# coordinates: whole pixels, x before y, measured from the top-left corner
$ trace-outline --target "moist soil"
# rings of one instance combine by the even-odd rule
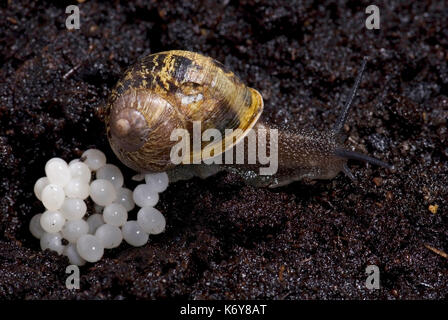
[[[0,11],[0,299],[147,299],[174,298],[209,299],[444,299],[448,291],[448,221],[448,130],[448,10],[443,1],[376,1],[380,11],[380,30],[368,30],[365,26],[367,1],[327,1],[251,0],[191,1],[178,0],[165,2],[145,1],[79,1],[81,29],[67,30],[65,8],[76,1],[1,1]],[[125,69],[143,55],[171,49],[181,49],[199,52],[215,58],[239,75],[244,82],[260,91],[265,99],[264,121],[280,126],[326,130],[333,125],[359,70],[364,56],[369,57],[364,78],[344,129],[348,146],[396,165],[393,171],[353,161],[348,163],[357,180],[353,182],[342,174],[331,180],[296,182],[278,189],[259,189],[249,186],[237,175],[223,172],[204,180],[196,178],[171,184],[156,206],[167,217],[166,233],[151,237],[147,245],[136,249],[124,243],[115,249],[106,251],[102,261],[81,267],[81,290],[69,290],[65,287],[67,259],[49,251],[42,252],[38,241],[29,232],[28,225],[32,216],[44,210],[33,194],[33,183],[43,175],[46,161],[55,156],[70,160],[80,156],[84,150],[94,147],[104,151],[110,161],[124,169],[126,185],[133,189],[132,171],[123,167],[111,150],[106,137],[102,109],[109,93]],[[367,265],[379,266],[381,286],[379,290],[370,290],[365,287]]]

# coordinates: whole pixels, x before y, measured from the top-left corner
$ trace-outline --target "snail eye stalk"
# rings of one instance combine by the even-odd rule
[[[333,131],[335,133],[339,133],[344,125],[347,119],[353,100],[356,95],[359,86],[366,66],[367,61],[367,57],[364,57],[360,72],[359,73],[355,81],[355,83],[351,91],[347,101],[336,122],[334,126]]]
[[[375,158],[371,157],[367,155],[363,154],[353,151],[342,149],[336,149],[335,151],[335,155],[342,158],[354,160],[357,160],[369,163],[386,168],[392,170],[394,169],[394,166]]]

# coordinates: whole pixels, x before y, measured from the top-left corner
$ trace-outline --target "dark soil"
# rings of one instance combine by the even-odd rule
[[[258,299],[442,299],[448,296],[448,260],[426,246],[448,252],[448,130],[448,10],[443,1],[376,1],[381,11],[381,30],[365,29],[365,9],[370,2],[311,1],[295,2],[288,0],[199,1],[178,0],[161,3],[150,1],[85,2],[80,4],[82,29],[69,31],[65,27],[65,7],[75,1],[36,2],[1,1],[0,9],[0,299],[102,299],[153,298]],[[30,218],[44,209],[33,193],[34,182],[44,174],[44,163],[54,155],[69,160],[79,156],[86,148],[95,147],[105,151],[110,162],[119,164],[108,144],[100,109],[124,69],[142,55],[169,49],[183,49],[200,52],[215,58],[233,70],[249,85],[261,91],[265,100],[264,121],[280,125],[285,123],[324,130],[333,124],[365,56],[370,56],[365,76],[346,127],[349,145],[397,166],[395,172],[355,162],[350,163],[358,182],[354,183],[342,174],[329,181],[297,182],[277,190],[257,189],[247,186],[235,175],[223,173],[205,180],[196,179],[172,184],[162,195],[158,207],[167,218],[167,232],[151,238],[146,246],[137,249],[125,244],[114,250],[108,250],[101,262],[81,267],[81,290],[65,289],[67,259],[52,252],[43,252],[28,230]],[[366,266],[376,264],[381,270],[381,290],[371,290],[365,288]],[[132,172],[127,169],[126,178],[130,187]],[[436,214],[429,210],[429,205],[439,205]]]

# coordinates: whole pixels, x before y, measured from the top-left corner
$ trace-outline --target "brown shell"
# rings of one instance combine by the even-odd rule
[[[108,137],[112,148],[121,161],[131,168],[140,172],[163,171],[173,167],[170,158],[170,150],[179,141],[170,141],[171,132],[178,128],[187,129],[192,139],[193,121],[201,121],[201,134],[208,128],[218,129],[224,139],[210,142],[203,142],[200,151],[203,160],[210,154],[210,149],[221,143],[222,153],[242,139],[257,121],[263,110],[263,101],[259,92],[246,86],[237,76],[215,60],[197,53],[175,50],[148,55],[129,68],[113,90],[109,98],[106,113],[106,124]],[[240,129],[230,136],[225,136],[225,129]],[[189,153],[190,160],[199,154]]]

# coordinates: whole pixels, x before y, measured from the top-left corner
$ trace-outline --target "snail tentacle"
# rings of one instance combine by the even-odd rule
[[[343,168],[343,170],[342,170],[346,176],[354,182],[356,181],[356,178],[355,177],[348,167],[346,163],[344,163]]]
[[[378,159],[369,156],[364,154],[349,150],[341,149],[336,149],[335,151],[335,155],[342,158],[354,160],[357,160],[369,163],[386,168],[392,170],[394,169],[394,166]]]
[[[359,86],[361,82],[362,78],[366,65],[367,61],[367,57],[364,57],[360,72],[359,73],[352,88],[347,101],[339,116],[337,121],[336,122],[332,131],[335,133],[340,133],[346,121],[353,101],[356,95]]]

